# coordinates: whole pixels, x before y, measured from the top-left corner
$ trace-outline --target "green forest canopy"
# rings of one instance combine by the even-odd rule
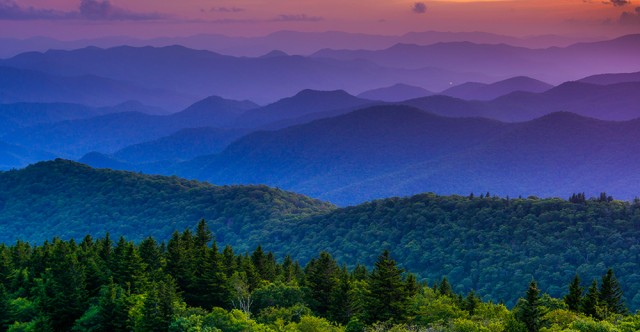
[[[357,263],[372,267],[381,251],[386,249],[401,263],[402,267],[415,273],[418,280],[432,282],[446,276],[457,293],[465,293],[473,289],[485,300],[502,301],[509,307],[515,305],[520,293],[535,278],[542,292],[558,297],[563,294],[567,282],[577,273],[587,282],[599,277],[610,267],[619,275],[627,306],[634,310],[640,306],[640,202],[618,201],[606,196],[587,200],[582,193],[569,199],[501,198],[485,194],[477,196],[441,196],[429,194],[379,200],[352,207],[340,208],[304,196],[262,186],[218,186],[175,178],[95,169],[69,161],[58,160],[37,164],[22,170],[0,173],[0,241],[10,244],[19,239],[38,244],[55,236],[80,240],[84,234],[103,236],[107,231],[139,242],[149,235],[166,241],[175,229],[183,229],[202,217],[207,220],[219,244],[232,246],[240,252],[252,250],[260,245],[281,260],[286,254],[305,264],[323,250],[353,269]]]
[[[608,271],[586,291],[577,275],[566,288],[564,300],[542,293],[533,279],[517,294],[522,297],[511,311],[501,304],[482,301],[475,292],[457,293],[445,277],[431,286],[418,282],[413,274],[403,271],[387,250],[378,255],[371,270],[359,264],[351,270],[342,266],[328,253],[322,252],[303,267],[289,256],[278,262],[273,254],[258,247],[250,254],[236,254],[229,245],[220,251],[206,222],[202,219],[196,228],[174,233],[166,244],[149,237],[137,244],[121,237],[116,242],[108,236],[95,239],[88,235],[78,243],[74,240],[64,241],[57,238],[37,246],[19,242],[10,246],[0,245],[0,331],[269,331],[351,331],[507,331],[511,332],[564,331],[609,331],[630,332],[640,330],[640,314],[630,315],[623,301],[619,282],[612,270]]]

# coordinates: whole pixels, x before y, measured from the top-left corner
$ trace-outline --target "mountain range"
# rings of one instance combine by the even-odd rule
[[[640,50],[640,34],[624,36],[613,40],[589,43],[580,43],[561,48],[532,49],[501,44],[477,44],[469,42],[443,42],[430,45],[398,44],[384,50],[335,50],[327,49],[316,52],[312,57],[345,60],[363,59],[371,61],[382,66],[408,68],[434,67],[462,72],[479,72],[500,77],[527,76],[555,84],[595,74],[637,71],[640,65],[636,56]]]
[[[160,243],[181,234],[172,235],[204,217],[219,248],[230,244],[240,254],[252,251],[258,246],[265,252],[272,251],[276,259],[288,255],[304,264],[316,257],[318,251],[325,251],[337,259],[349,262],[350,267],[360,264],[373,267],[381,250],[387,249],[402,262],[401,267],[411,269],[420,281],[442,280],[445,275],[458,294],[475,289],[488,300],[501,301],[510,306],[515,305],[519,295],[533,276],[545,286],[544,291],[554,296],[566,295],[566,281],[578,272],[582,278],[589,280],[600,275],[603,266],[616,268],[631,308],[640,306],[637,256],[639,248],[635,244],[640,230],[637,226],[638,202],[617,201],[605,195],[597,199],[578,200],[498,197],[490,194],[445,196],[427,193],[404,198],[386,198],[343,209],[302,195],[263,186],[219,186],[172,177],[142,175],[136,173],[95,169],[73,162],[60,159],[33,165],[24,169],[0,173],[0,243],[11,244],[20,238],[22,245],[44,242],[52,238],[73,239],[78,243],[104,236],[108,232],[112,242],[121,235],[136,242],[153,235]],[[193,236],[194,232],[186,231],[181,237]]]
[[[91,46],[106,48],[124,45],[139,47],[146,46],[161,47],[175,45],[183,45],[190,48],[207,50],[233,56],[245,56],[256,57],[274,50],[281,50],[290,54],[307,55],[324,48],[345,49],[380,49],[392,46],[397,43],[410,43],[424,45],[440,42],[469,41],[477,43],[496,44],[503,43],[516,46],[536,48],[544,48],[554,46],[561,47],[583,41],[594,41],[589,39],[550,35],[531,36],[522,38],[483,32],[448,32],[434,31],[410,32],[399,36],[341,32],[337,31],[315,32],[289,31],[278,31],[264,36],[254,37],[236,37],[213,34],[203,34],[181,37],[168,37],[148,39],[138,39],[130,37],[118,36],[68,41],[63,41],[45,37],[36,37],[24,39],[10,38],[0,38],[0,43],[4,46],[0,52],[0,57],[9,57],[29,51],[38,51],[42,52],[52,49],[76,49]]]
[[[110,79],[89,74],[68,75],[64,73],[56,74],[45,73],[40,71],[0,66],[0,103],[34,102],[39,103],[48,103],[59,102],[80,104],[97,107],[111,106],[132,100],[161,108],[171,109],[184,107],[195,98],[185,94],[177,93],[163,89],[151,89],[120,80]]]
[[[247,99],[261,103],[269,103],[296,93],[303,87],[318,90],[331,90],[342,89],[354,93],[401,82],[439,91],[452,81],[490,81],[492,76],[480,73],[464,73],[432,67],[427,67],[413,70],[386,67],[362,60],[337,60],[285,55],[253,58],[227,56],[207,51],[199,51],[180,46],[154,47],[134,47],[122,46],[105,49],[92,47],[70,51],[52,50],[43,53],[35,52],[23,53],[14,57],[0,61],[0,65],[41,72],[51,75],[72,76],[92,75],[119,81],[124,81],[151,89],[169,90],[179,94],[203,98],[213,94],[230,99],[243,100]]]

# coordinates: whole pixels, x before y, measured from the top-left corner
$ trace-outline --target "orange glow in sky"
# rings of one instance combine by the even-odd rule
[[[282,30],[319,31],[335,30],[381,34],[400,34],[412,31],[481,31],[520,36],[550,34],[581,36],[613,36],[631,33],[640,33],[640,1],[568,0],[462,0],[436,1],[376,0],[183,0],[177,1],[133,0],[0,0],[0,36],[24,37],[42,35],[57,37],[76,38],[116,35],[129,35],[137,37],[172,36],[206,33],[254,36]]]

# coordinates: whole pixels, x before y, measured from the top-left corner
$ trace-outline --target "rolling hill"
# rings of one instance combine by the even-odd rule
[[[340,209],[308,197],[262,186],[218,186],[171,177],[150,176],[133,173],[95,169],[65,159],[35,164],[24,169],[0,173],[0,243],[12,243],[18,238],[25,242],[40,243],[54,236],[79,241],[88,233],[94,238],[109,232],[112,238],[123,235],[137,242],[151,234],[160,241],[168,239],[173,231],[185,229],[201,218],[206,218],[219,248],[230,243],[237,253],[252,251],[260,244],[265,252],[273,250],[276,258],[288,255],[304,264],[323,250],[352,267],[359,263],[372,266],[381,251],[388,249],[401,266],[417,274],[418,278],[431,284],[446,276],[456,292],[465,293],[474,289],[486,299],[513,305],[532,278],[538,280],[543,291],[557,298],[566,293],[566,283],[578,272],[583,280],[595,279],[608,267],[614,268],[624,291],[626,303],[632,308],[640,306],[637,256],[640,248],[637,244],[640,203],[617,201],[609,197],[571,201],[555,198],[500,198],[494,195],[447,196],[423,194],[405,198],[389,198]],[[575,115],[559,114],[527,125],[532,130],[545,125],[548,120],[560,121]],[[582,119],[579,126],[593,126],[593,120]]]
[[[168,115],[152,115],[134,111],[129,111],[102,115],[86,118],[34,125],[16,129],[7,133],[3,138],[8,142],[51,152],[59,157],[78,158],[89,152],[96,151],[107,153],[112,153],[131,145],[152,141],[172,134],[182,129],[211,126],[217,127],[228,125],[244,112],[258,106],[251,102],[245,101],[234,101],[216,97],[208,97],[182,111]],[[238,134],[220,135],[220,140],[229,141],[233,136],[238,137],[243,131]],[[209,146],[221,143],[211,142]],[[197,138],[201,140],[206,138]]]
[[[623,122],[611,122],[582,117],[571,113],[554,113],[532,121],[511,124],[477,118],[444,118],[401,106],[379,106],[331,118],[270,132],[257,132],[246,136],[231,144],[221,154],[198,158],[178,165],[166,172],[223,184],[250,183],[265,184],[303,193],[342,205],[353,204],[380,197],[401,196],[427,191],[442,193],[462,193],[488,191],[502,195],[568,196],[573,192],[585,191],[591,193],[603,191],[628,199],[636,197],[640,178],[639,160],[634,152],[640,139],[640,122],[634,120]]]
[[[489,84],[473,82],[466,83],[444,90],[441,94],[457,98],[468,100],[491,100],[514,92],[521,91],[526,92],[541,93],[553,88],[553,86],[543,82],[528,77],[520,76]]]
[[[178,46],[170,46],[158,48],[121,46],[105,49],[93,47],[69,51],[53,50],[42,53],[36,52],[24,53],[9,59],[0,60],[0,65],[45,72],[52,75],[76,76],[93,75],[128,82],[153,89],[163,89],[203,98],[213,94],[230,99],[243,100],[248,99],[264,104],[276,101],[299,92],[302,88],[318,90],[332,90],[341,89],[355,93],[400,82],[421,86],[433,90],[441,90],[451,81],[486,81],[490,78],[486,74],[470,73],[459,73],[454,70],[445,70],[433,67],[410,70],[383,67],[367,61],[322,59],[296,56],[260,57],[254,58],[226,56],[208,51],[200,51]]]
[[[221,241],[241,244],[249,234],[273,221],[300,217],[333,209],[331,205],[304,196],[262,186],[231,186],[219,187],[204,183],[184,180],[174,177],[150,176],[127,172],[93,169],[85,165],[59,159],[52,161],[39,163],[23,169],[0,173],[0,207],[0,242],[13,242],[17,239],[39,242],[58,236],[65,238],[80,238],[87,234],[103,234],[108,231],[113,234],[124,235],[133,240],[140,240],[149,235],[167,239],[174,230],[181,230],[193,224],[194,220],[207,219]],[[243,250],[250,249],[245,245]]]
[[[401,104],[407,105],[440,115],[454,117],[467,117],[471,116],[491,118],[503,121],[514,122],[529,121],[554,112],[570,112],[585,116],[606,120],[625,121],[640,117],[640,82],[633,82],[608,85],[598,85],[579,82],[567,82],[541,93],[516,91],[489,101],[463,100],[445,96],[433,96],[405,101]],[[482,87],[478,84],[474,84],[478,88]]]
[[[481,72],[499,77],[527,76],[555,84],[596,74],[618,72],[636,72],[640,67],[636,54],[640,51],[640,34],[634,34],[606,41],[576,44],[565,47],[556,47],[541,49],[532,49],[501,44],[479,44],[468,42],[446,42],[423,46],[412,44],[401,43],[382,50],[336,50],[326,49],[315,53],[312,57],[344,60],[365,59],[383,66],[407,68],[421,68],[427,66],[462,72]]]
[[[152,89],[120,80],[101,77],[91,74],[46,73],[41,71],[8,67],[0,65],[0,103],[16,103],[20,102],[33,103],[72,103],[98,107],[103,106],[111,106],[131,100],[136,100],[146,104],[168,109],[181,109],[195,99],[187,93],[180,94],[166,89]]]
[[[366,99],[390,102],[398,102],[433,95],[434,93],[422,88],[404,84],[396,84],[391,86],[371,90],[360,93],[358,97]]]

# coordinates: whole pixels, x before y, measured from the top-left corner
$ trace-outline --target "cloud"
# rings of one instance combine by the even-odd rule
[[[303,22],[315,22],[322,21],[325,19],[324,18],[317,16],[309,16],[305,14],[282,14],[272,20],[274,21],[281,22],[296,22],[294,21]]]
[[[619,19],[619,23],[625,25],[640,25],[640,7],[636,7],[634,12],[628,12],[626,11],[622,13]]]
[[[0,0],[0,20],[27,20],[50,19],[58,19],[65,18],[68,14],[68,13],[47,9],[40,9],[32,7],[28,7],[24,8],[19,6],[14,0]]]
[[[423,2],[416,2],[412,7],[412,12],[418,14],[422,14],[426,13],[427,9],[427,7],[425,3]]]
[[[604,4],[612,4],[613,6],[620,7],[625,6],[631,4],[631,1],[629,0],[610,0],[606,1],[603,1]]]
[[[212,12],[231,13],[236,13],[245,11],[245,9],[236,7],[213,7],[208,11]]]
[[[134,12],[118,7],[112,5],[109,0],[80,0],[79,6],[77,11],[68,11],[68,12],[31,7],[21,7],[13,0],[0,0],[0,20],[61,20],[78,19],[101,20],[155,20],[168,18],[167,15],[156,13],[144,13]]]
[[[112,5],[109,0],[80,0],[79,13],[81,17],[94,20],[154,20],[166,18],[168,16],[157,13],[146,13],[132,12]]]

